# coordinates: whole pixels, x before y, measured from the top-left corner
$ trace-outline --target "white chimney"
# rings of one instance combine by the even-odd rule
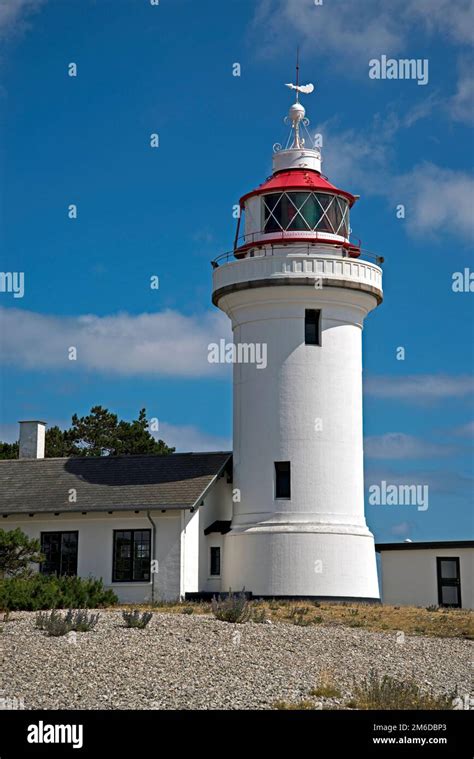
[[[46,422],[35,420],[29,420],[25,421],[20,421],[19,459],[43,459],[45,456],[45,432]]]

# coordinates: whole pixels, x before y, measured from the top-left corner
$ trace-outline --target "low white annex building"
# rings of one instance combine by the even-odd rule
[[[376,544],[376,550],[381,554],[382,598],[384,603],[393,605],[434,606],[447,606],[457,608],[474,608],[474,539],[464,541],[410,542]]]

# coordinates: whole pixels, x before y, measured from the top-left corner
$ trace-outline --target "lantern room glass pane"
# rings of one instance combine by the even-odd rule
[[[306,218],[305,213],[307,204],[312,193],[304,193],[292,192],[286,194],[288,201],[288,223],[285,229],[290,230],[303,231],[312,229],[310,221]]]
[[[329,215],[329,211],[330,207],[334,200],[334,196],[317,193],[316,196],[317,200],[322,208],[321,217],[318,223],[318,230],[333,233],[333,227],[331,223]]]
[[[281,202],[282,194],[274,194],[272,195],[264,196],[263,200],[264,202],[264,231],[268,233],[273,232],[277,232],[282,230],[281,221],[282,212],[281,207]]]
[[[283,231],[325,231],[332,234],[337,234],[347,237],[348,229],[348,205],[346,200],[330,194],[310,192],[284,192],[263,196],[264,218],[264,232],[269,233]]]

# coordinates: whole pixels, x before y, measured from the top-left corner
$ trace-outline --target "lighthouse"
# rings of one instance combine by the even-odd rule
[[[222,588],[244,589],[258,597],[316,598],[379,601],[379,594],[373,536],[366,525],[364,510],[362,373],[362,333],[366,316],[383,301],[381,260],[362,254],[360,242],[351,238],[350,215],[358,196],[333,185],[321,172],[321,152],[309,136],[307,116],[299,94],[310,94],[314,85],[300,86],[295,84],[296,99],[286,117],[291,132],[286,146],[273,146],[273,174],[257,188],[242,196],[234,249],[213,261],[213,303],[231,319],[234,345],[249,349],[265,345],[266,365],[239,359],[233,365],[233,511],[231,524],[224,541]]]

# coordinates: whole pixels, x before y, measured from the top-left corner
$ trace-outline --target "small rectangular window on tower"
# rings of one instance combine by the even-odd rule
[[[214,547],[210,547],[210,576],[220,576],[221,572],[221,551],[220,547],[216,547],[212,546]]]
[[[290,466],[290,462],[286,461],[287,462],[275,462],[275,499],[291,499],[291,485]]]
[[[321,345],[320,320],[320,310],[306,309],[305,312],[305,345]]]

